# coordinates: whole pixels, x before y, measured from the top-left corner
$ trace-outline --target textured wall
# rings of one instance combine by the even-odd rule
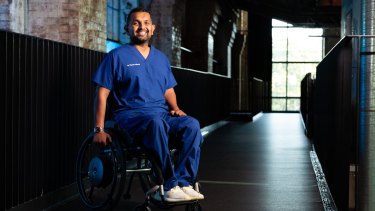
[[[36,36],[62,42],[69,44],[100,51],[105,51],[106,29],[106,1],[80,0],[65,0],[61,1],[57,0],[52,0],[48,1],[42,0],[34,0],[29,3],[30,30],[30,34]]]
[[[105,51],[106,47],[106,1],[82,0],[31,0],[27,1],[21,0],[11,0],[7,1],[3,0],[0,3],[0,28],[10,31],[40,37],[73,45],[100,51]]]
[[[86,0],[79,0],[79,30],[78,34],[79,42],[79,46],[86,48],[98,50],[105,51],[106,47],[106,14],[107,8],[106,1]]]
[[[49,1],[39,0],[34,0],[29,2],[28,15],[29,13],[29,25],[27,33],[28,34],[39,37],[62,42],[74,45],[78,45],[78,35],[79,27],[78,23],[79,9],[79,1],[63,1],[53,0]]]
[[[151,2],[150,6],[151,14],[152,12],[153,21],[156,25],[156,30],[153,39],[152,43],[163,52],[165,53],[170,60],[172,65],[181,67],[181,30],[183,19],[185,15],[185,0],[155,0]]]
[[[25,8],[24,1],[18,0],[1,0],[0,3],[0,29],[4,29],[9,31],[13,31],[19,33],[24,33],[25,23]]]

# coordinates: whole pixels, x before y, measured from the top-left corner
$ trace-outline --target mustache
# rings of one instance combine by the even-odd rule
[[[146,31],[144,32],[149,33],[149,31],[146,27],[146,29],[137,29],[136,32],[138,33],[142,31]]]

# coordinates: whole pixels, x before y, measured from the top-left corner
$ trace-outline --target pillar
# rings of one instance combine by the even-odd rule
[[[236,21],[238,17],[239,13],[227,5],[221,5],[221,10],[219,15],[219,21],[215,36],[214,45],[214,59],[217,61],[214,61],[214,73],[220,74],[226,76],[231,76],[231,58],[233,43],[237,32]]]
[[[169,58],[172,65],[180,67],[181,65],[181,33],[183,20],[185,12],[185,0],[153,0],[150,5],[150,10],[152,14],[153,22],[156,26],[156,30],[154,35],[152,39],[152,44],[163,52]]]
[[[357,196],[358,204],[357,206],[358,210],[375,210],[375,128],[375,54],[375,38],[368,38],[362,37],[360,41],[361,47],[361,52],[359,76],[359,108],[358,143],[358,189]],[[375,27],[375,0],[361,0],[361,16],[360,27],[361,35],[374,35]]]
[[[190,0],[186,2],[186,13],[184,22],[184,26],[182,33],[182,43],[183,47],[189,49],[190,53],[186,53],[182,58],[183,65],[188,65],[187,67],[198,70],[209,72],[213,72],[214,46],[214,37],[216,33],[217,27],[219,21],[218,16],[219,12],[219,8],[215,0],[207,0],[203,1],[199,0]]]

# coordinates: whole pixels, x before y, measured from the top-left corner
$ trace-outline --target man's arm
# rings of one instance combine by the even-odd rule
[[[170,108],[170,113],[174,116],[186,116],[186,112],[185,114],[182,110],[180,110],[177,104],[177,98],[175,92],[173,88],[169,88],[171,89],[167,89],[165,93],[165,98]]]
[[[106,109],[107,99],[109,95],[110,92],[111,91],[103,87],[98,87],[96,91],[96,95],[94,101],[94,111],[95,127],[105,128],[104,127],[105,115]],[[93,141],[97,143],[106,144],[106,140],[108,137],[111,142],[111,139],[109,135],[103,131],[100,132],[96,133],[95,132]]]

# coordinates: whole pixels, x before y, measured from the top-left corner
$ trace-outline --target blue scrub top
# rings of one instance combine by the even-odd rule
[[[110,105],[114,115],[124,117],[126,118],[131,117],[138,113],[146,114],[151,113],[168,111],[168,107],[164,95],[166,90],[173,87],[177,84],[172,72],[168,58],[161,52],[152,46],[148,57],[145,59],[139,51],[132,44],[126,44],[109,52],[106,56],[93,76],[92,80],[96,85],[104,87],[111,90],[113,101]]]

